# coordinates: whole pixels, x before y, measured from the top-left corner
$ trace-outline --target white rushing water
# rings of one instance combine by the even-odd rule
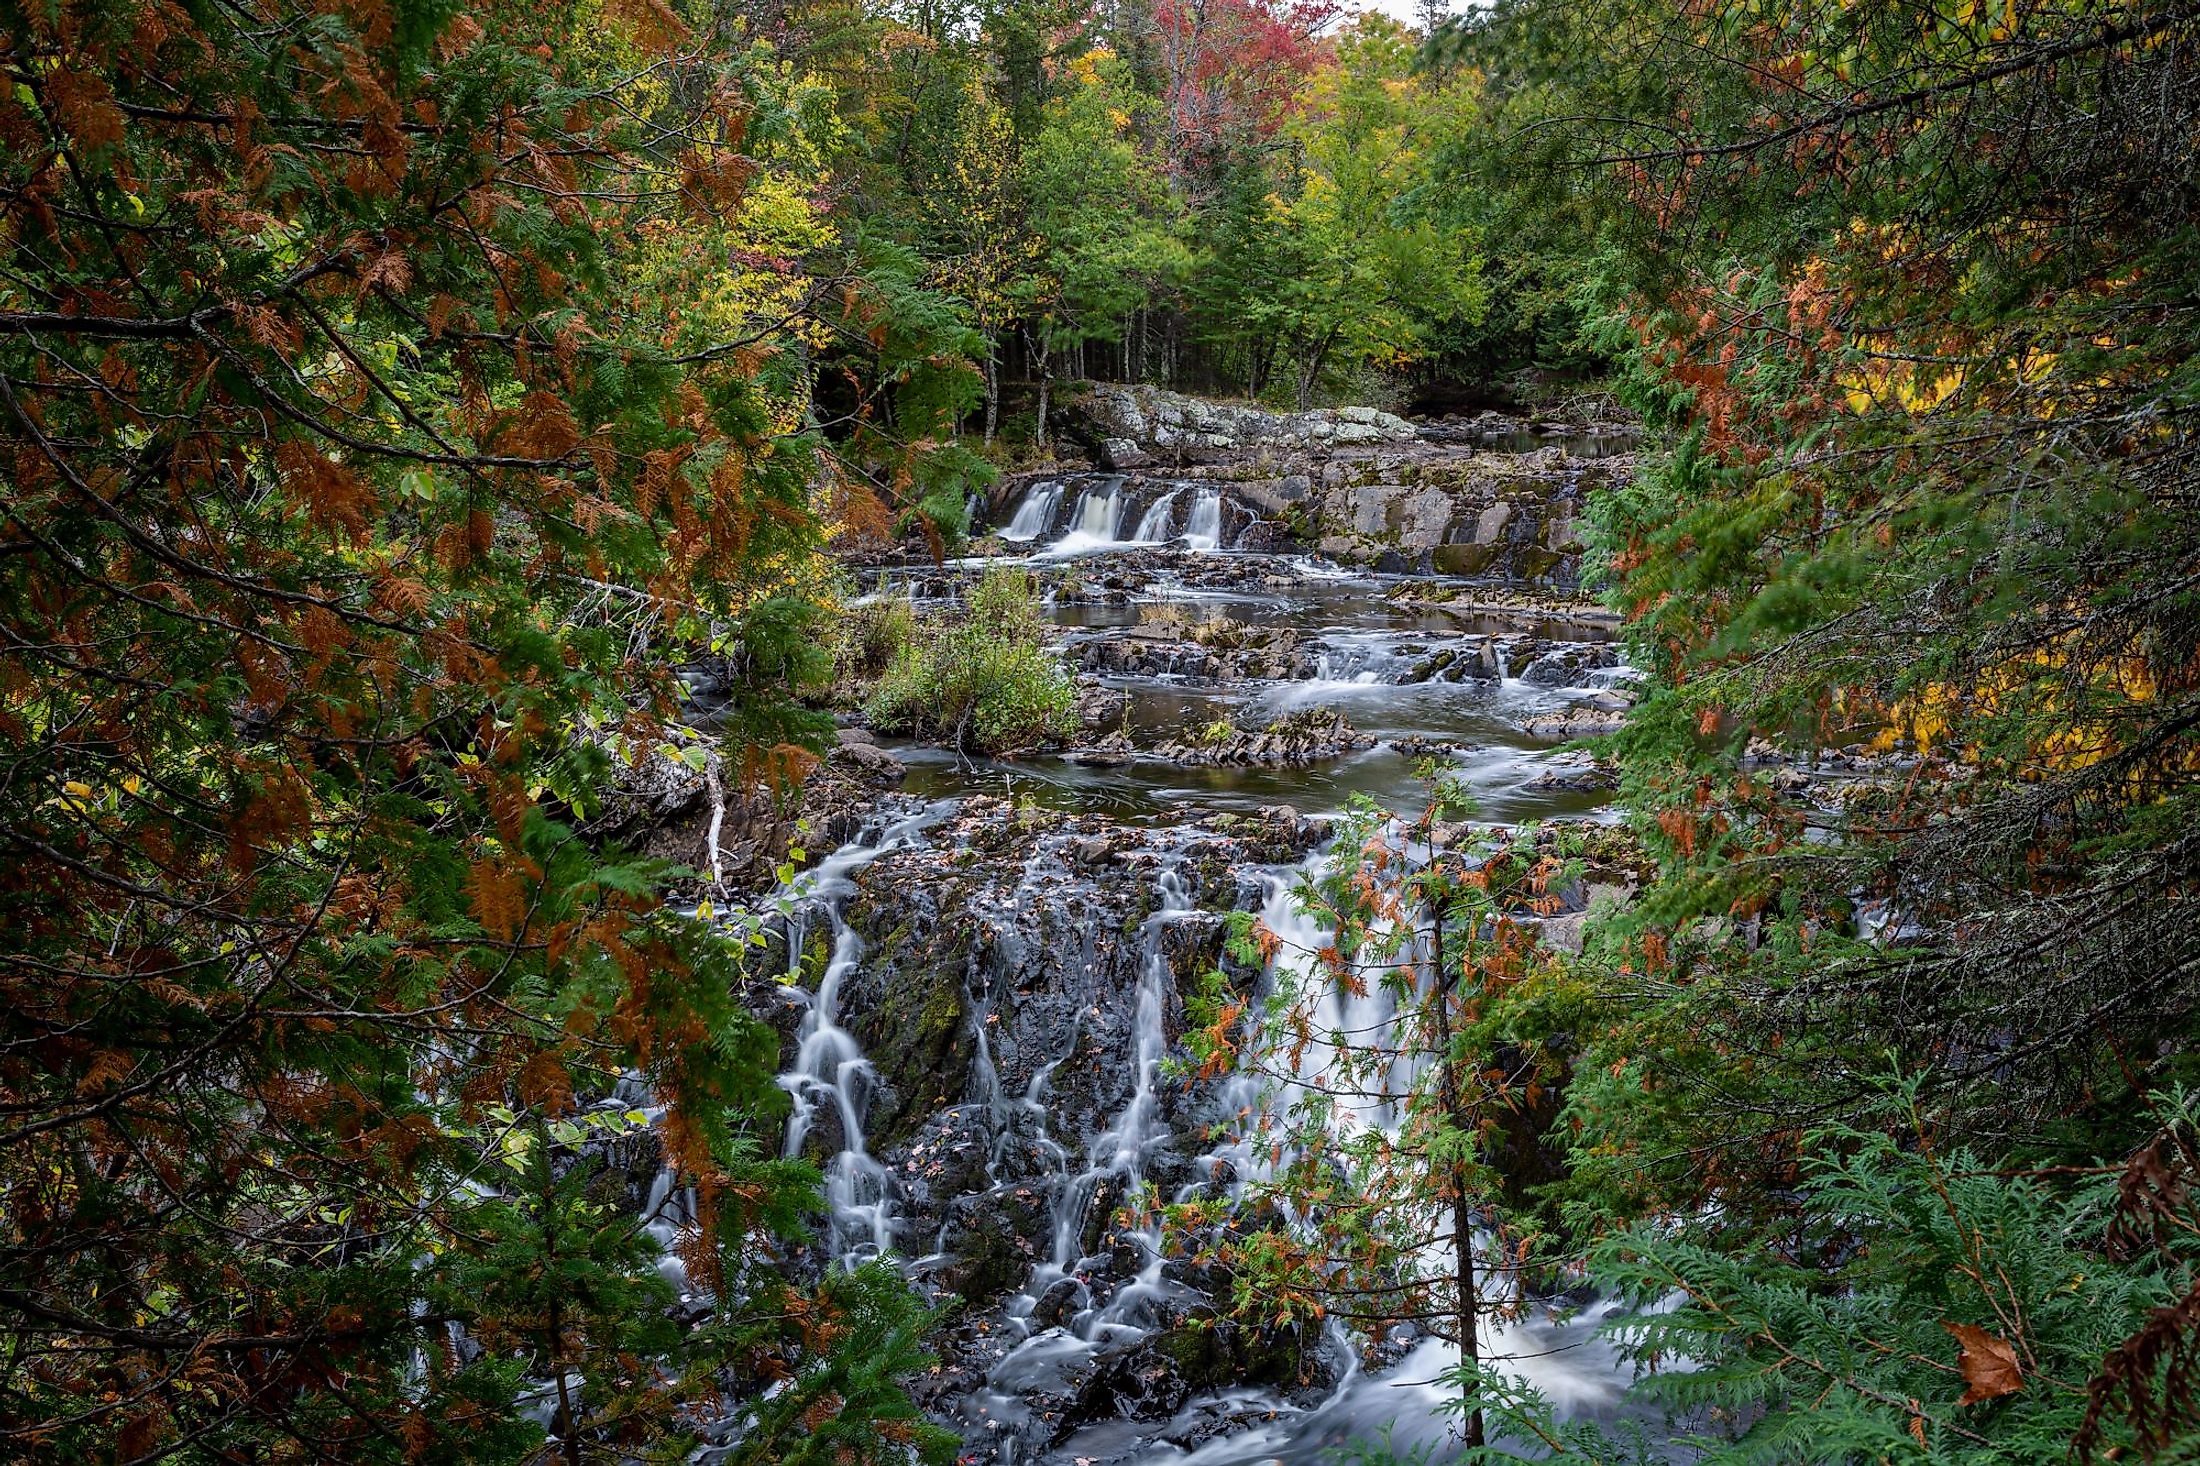
[[[1156,499],[1141,518],[1132,536],[1133,543],[1156,544],[1166,542],[1171,536],[1171,511],[1179,491],[1170,490]]]
[[[1183,485],[1167,488],[1145,507],[1126,537],[1123,524],[1133,501],[1124,479],[1112,478],[1080,491],[1059,536],[1041,545],[1035,554],[1051,560],[1137,546],[1155,546],[1179,542],[1199,553],[1223,549],[1225,508],[1219,488]],[[1044,540],[1058,522],[1067,488],[1061,480],[1038,480],[1028,488],[1008,524],[996,532],[1001,539],[1022,545]],[[1191,504],[1179,529],[1179,510],[1188,494]]]
[[[1189,547],[1198,550],[1211,552],[1220,548],[1222,539],[1222,496],[1218,489],[1205,489],[1200,492],[1185,528],[1184,536]]]
[[[937,803],[843,847],[791,882],[786,894],[793,908],[788,920],[790,964],[799,962],[813,920],[823,917],[832,935],[832,951],[814,992],[804,993],[807,1008],[798,1032],[795,1062],[777,1081],[794,1103],[782,1150],[787,1157],[799,1157],[820,1115],[829,1111],[839,1124],[840,1148],[823,1166],[836,1256],[849,1267],[895,1250],[897,1221],[892,1182],[884,1167],[868,1153],[863,1126],[874,1071],[854,1038],[839,1022],[839,988],[864,955],[861,940],[842,916],[842,905],[854,891],[853,873],[892,850],[916,844],[925,828],[945,815],[947,805]]]
[[[1060,481],[1046,480],[1034,484],[1026,493],[1009,525],[999,531],[1001,538],[1021,543],[1037,539],[1050,531],[1064,495],[1064,489]]]
[[[1332,985],[1314,955],[1332,935],[1299,909],[1292,889],[1327,859],[1241,872],[1279,949],[1262,981],[1305,993],[1318,1042],[1191,1088],[1170,1066],[1171,933],[1230,895],[1198,881],[1217,829],[1195,823],[1145,837],[1133,859],[1153,882],[1145,916],[1125,930],[1120,890],[1089,875],[1091,823],[1020,822],[1011,855],[973,833],[975,887],[957,918],[977,931],[964,984],[968,1083],[906,1152],[867,1137],[877,1076],[857,1039],[869,953],[842,913],[865,864],[924,841],[923,829],[952,807],[952,797],[846,845],[783,890],[790,953],[818,950],[783,1086],[794,1101],[783,1150],[823,1161],[834,1267],[893,1255],[921,1289],[945,1287],[969,1261],[1024,1270],[1019,1291],[1004,1300],[997,1270],[967,1298],[947,1368],[969,1388],[931,1407],[963,1417],[974,1459],[1014,1466],[1129,1466],[1190,1459],[1206,1466],[1330,1466],[1338,1446],[1390,1437],[1401,1456],[1426,1446],[1431,1466],[1456,1458],[1442,1377],[1458,1360],[1454,1346],[1425,1336],[1366,1371],[1340,1325],[1325,1325],[1336,1383],[1321,1393],[1238,1384],[1197,1392],[1172,1423],[1108,1395],[1122,1366],[1164,1357],[1146,1337],[1206,1303],[1185,1237],[1163,1236],[1151,1210],[1125,1210],[1155,1182],[1177,1203],[1235,1201],[1246,1225],[1315,1226],[1280,1197],[1251,1198],[1290,1158],[1274,1122],[1300,1097],[1338,1088],[1345,1062],[1328,1035],[1370,1041],[1398,1024],[1397,1002],[1378,983],[1359,993]],[[1145,546],[1136,561],[1135,604],[1066,595],[1051,614],[1083,636],[1144,624],[1148,600],[1219,605],[1250,625],[1291,627],[1304,653],[1289,674],[1205,686],[1152,670],[1113,679],[1132,696],[1122,721],[1143,739],[1238,710],[1340,704],[1378,746],[1320,769],[1208,771],[1034,756],[1009,766],[900,748],[915,788],[1114,814],[1133,806],[1171,827],[1190,798],[1242,810],[1284,802],[1330,810],[1361,787],[1398,809],[1413,760],[1432,739],[1506,818],[1549,812],[1555,796],[1520,787],[1538,754],[1515,720],[1568,699],[1557,686],[1498,676],[1509,640],[1547,637],[1385,599],[1382,579],[1312,561],[1246,557],[1249,569],[1180,552],[1221,550],[1230,516],[1218,487],[1087,474],[1034,482],[1001,533],[1034,563]],[[1633,1370],[1597,1327],[1613,1310],[1602,1303],[1568,1314],[1520,1297],[1513,1278],[1486,1265],[1482,1351],[1571,1414],[1617,1414]],[[666,1178],[649,1198],[649,1229],[664,1248],[666,1276],[688,1291],[677,1253],[692,1232],[692,1203]],[[1075,957],[1037,950],[1063,933],[1029,919],[1037,906],[1098,893]],[[1364,1135],[1395,1130],[1401,1118],[1381,1094],[1342,1093],[1335,1124]],[[1108,984],[1055,1009],[1054,968],[1107,960]],[[1625,669],[1591,668],[1575,642],[1546,649],[1570,675],[1620,683]],[[1402,1095],[1417,1077],[1402,1059],[1378,1088]],[[1449,1238],[1436,1236],[1427,1265],[1448,1264]],[[928,606],[951,601],[927,580]],[[1048,1004],[1023,1003],[1027,980]]]
[[[1314,1041],[1294,1056],[1280,1046],[1228,1077],[1217,1099],[1217,1113],[1245,1116],[1237,1134],[1202,1159],[1228,1177],[1234,1201],[1273,1177],[1290,1156],[1272,1127],[1299,1098],[1328,1091],[1335,1107],[1331,1127],[1340,1134],[1395,1131],[1402,1117],[1384,1095],[1401,1096],[1416,1082],[1419,1060],[1398,1059],[1384,1075],[1344,1079],[1344,1047],[1387,1041],[1398,1017],[1395,999],[1376,982],[1354,992],[1333,983],[1315,955],[1334,940],[1334,933],[1302,908],[1294,891],[1321,874],[1332,856],[1323,849],[1296,866],[1265,874],[1261,923],[1279,942],[1266,975],[1266,992],[1311,996]],[[1350,1366],[1335,1388],[1311,1409],[1278,1409],[1263,1423],[1188,1452],[1158,1446],[1140,1460],[1197,1462],[1202,1466],[1331,1466],[1340,1446],[1387,1439],[1402,1461],[1421,1450],[1435,1463],[1460,1450],[1456,1433],[1460,1417],[1447,1408],[1455,1398],[1442,1378],[1460,1362],[1456,1344],[1428,1337],[1383,1372],[1367,1373]],[[1488,1262],[1492,1243],[1478,1234],[1483,1315],[1477,1329],[1480,1356],[1546,1397],[1563,1415],[1608,1418],[1618,1414],[1635,1370],[1602,1325],[1624,1308],[1603,1300],[1576,1311],[1525,1299],[1512,1273]],[[1422,1262],[1434,1274],[1449,1270],[1452,1239],[1439,1227]],[[1284,1208],[1287,1224],[1309,1227],[1311,1220]],[[1351,1349],[1332,1324],[1331,1339],[1349,1355]]]
[[[1082,1170],[1062,1176],[1052,1206],[1052,1254],[1034,1266],[1023,1292],[1006,1305],[1006,1320],[1023,1338],[990,1372],[986,1389],[966,1405],[975,1420],[1006,1425],[1022,1416],[1021,1396],[1060,1386],[1067,1372],[1113,1341],[1137,1338],[1160,1322],[1154,1309],[1175,1286],[1163,1280],[1164,1240],[1151,1222],[1115,1234],[1114,1257],[1133,1249],[1140,1265],[1134,1277],[1120,1278],[1105,1301],[1096,1303],[1084,1280],[1101,1258],[1084,1252],[1085,1238],[1097,1230],[1106,1238],[1114,1220],[1112,1213],[1141,1196],[1152,1152],[1171,1138],[1160,1111],[1161,1068],[1169,1050],[1164,1013],[1173,976],[1165,944],[1168,927],[1196,910],[1181,866],[1169,860],[1155,876],[1156,908],[1140,925],[1141,956],[1133,1019],[1131,1091],[1107,1127],[1089,1140]],[[1062,1323],[1041,1324],[1034,1316],[1044,1298],[1068,1279],[1074,1296]],[[996,1441],[997,1459],[1005,1463],[1020,1459],[1015,1439]],[[1050,1063],[1034,1078],[1030,1098],[1042,1100]]]

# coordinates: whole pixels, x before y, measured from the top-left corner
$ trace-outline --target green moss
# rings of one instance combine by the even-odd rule
[[[1432,563],[1435,570],[1445,574],[1471,576],[1486,573],[1500,547],[1494,544],[1456,543],[1437,546],[1432,550]]]
[[[889,974],[884,995],[866,1027],[866,1050],[886,1090],[870,1119],[871,1144],[882,1149],[904,1140],[925,1117],[960,1094],[969,1056],[970,1011],[962,980],[968,951],[967,942],[918,955],[905,924],[881,940],[872,959],[876,970]],[[893,959],[906,949],[913,960],[907,967]]]

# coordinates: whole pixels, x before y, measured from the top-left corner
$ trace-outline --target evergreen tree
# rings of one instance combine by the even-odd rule
[[[99,2],[0,5],[6,271],[0,274],[0,628],[0,1433],[50,1460],[524,1460],[548,1432],[567,1461],[672,1458],[717,1388],[701,1334],[678,1329],[616,1157],[665,1157],[697,1195],[696,1278],[737,1277],[760,1239],[796,1224],[815,1177],[776,1160],[775,1035],[735,1005],[728,944],[659,903],[665,868],[578,838],[620,756],[649,756],[679,704],[671,663],[732,639],[761,682],[786,674],[784,609],[817,586],[824,467],[891,475],[910,458],[884,433],[833,455],[811,422],[806,352],[854,330],[887,380],[954,369],[920,316],[872,338],[873,283],[846,277],[813,292],[724,269],[730,251],[836,253],[781,177],[769,57],[703,52],[671,7],[383,0],[190,6]],[[756,760],[791,762],[815,728],[762,685],[744,692]],[[662,283],[693,267],[686,248],[720,250],[701,340]],[[613,1091],[631,1073],[668,1104],[653,1138]],[[755,1295],[716,1289],[729,1326]]]

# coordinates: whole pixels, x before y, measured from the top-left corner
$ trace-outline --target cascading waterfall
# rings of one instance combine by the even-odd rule
[[[1222,530],[1222,495],[1218,489],[1209,488],[1199,491],[1182,536],[1189,547],[1195,550],[1211,552],[1221,548]]]
[[[1144,946],[1134,1019],[1134,1090],[1111,1128],[1094,1141],[1086,1174],[1064,1192],[1072,1205],[1057,1210],[1056,1263],[1065,1266],[1074,1241],[1066,1227],[1083,1224],[1085,1210],[1105,1179],[1118,1180],[1123,1197],[1138,1192],[1144,1184],[1148,1152],[1168,1134],[1159,1121],[1158,1074],[1168,1046],[1164,1020],[1165,995],[1173,977],[1164,943],[1169,924],[1195,909],[1181,869],[1167,865],[1156,878],[1158,909],[1141,924]],[[1140,1228],[1134,1235],[1145,1261],[1137,1279],[1121,1285],[1091,1326],[1115,1329],[1148,1327],[1147,1305],[1161,1295],[1161,1240],[1156,1229]]]
[[[1119,480],[1104,491],[1087,490],[1080,495],[1073,534],[1083,536],[1096,543],[1115,543],[1123,505],[1122,485]]]
[[[1364,994],[1341,990],[1313,957],[1335,934],[1300,909],[1293,892],[1302,881],[1318,876],[1331,855],[1322,850],[1294,869],[1268,873],[1260,921],[1280,942],[1267,974],[1268,991],[1322,989],[1310,1030],[1321,1036],[1295,1061],[1271,1052],[1260,1065],[1266,1077],[1242,1067],[1227,1079],[1217,1097],[1217,1112],[1250,1117],[1241,1132],[1202,1158],[1204,1168],[1224,1177],[1233,1202],[1276,1174],[1281,1160],[1268,1125],[1300,1094],[1337,1089],[1337,1118],[1346,1132],[1385,1131],[1401,1122],[1395,1106],[1372,1090],[1401,1096],[1418,1077],[1419,1059],[1400,1058],[1380,1080],[1337,1085],[1341,1055],[1333,1036],[1365,1045],[1396,1021],[1395,1001],[1375,983]],[[1351,1370],[1327,1399],[1304,1415],[1218,1441],[1184,1459],[1204,1466],[1283,1461],[1293,1466],[1331,1459],[1333,1442],[1385,1435],[1402,1459],[1419,1448],[1444,1461],[1454,1422],[1441,1411],[1449,1393],[1437,1381],[1458,1361],[1456,1346],[1431,1338],[1420,1344],[1387,1375],[1376,1379]],[[1523,1302],[1517,1277],[1485,1262],[1478,1270],[1486,1313],[1477,1330],[1481,1353],[1570,1413],[1609,1414],[1618,1404],[1632,1373],[1615,1342],[1599,1330],[1626,1305],[1606,1300],[1567,1316]],[[1427,1245],[1430,1268],[1450,1268],[1451,1236],[1440,1227]],[[1310,1220],[1284,1208],[1286,1223],[1304,1227]],[[1487,1257],[1491,1242],[1479,1232],[1477,1251]],[[1194,1185],[1177,1199],[1193,1200]]]
[[[1034,1267],[1024,1293],[1007,1306],[1009,1320],[1025,1331],[1025,1339],[993,1368],[990,1390],[977,1403],[981,1414],[1013,1414],[1017,1394],[1113,1339],[1135,1337],[1154,1327],[1153,1305],[1166,1296],[1170,1286],[1162,1277],[1162,1240],[1155,1228],[1141,1227],[1123,1239],[1136,1248],[1142,1264],[1136,1276],[1121,1280],[1103,1305],[1095,1306],[1080,1277],[1096,1259],[1083,1256],[1083,1241],[1096,1207],[1117,1205],[1143,1188],[1150,1153],[1169,1136],[1160,1114],[1159,1072],[1167,1051],[1165,1006],[1172,975],[1165,944],[1168,926],[1195,910],[1182,869],[1169,863],[1156,876],[1157,909],[1141,924],[1142,953],[1134,1019],[1132,1091],[1108,1128],[1090,1140],[1084,1170],[1064,1178],[1053,1204],[1052,1255]],[[1032,1318],[1041,1298],[1065,1279],[1077,1279],[1077,1305],[1064,1326],[1040,1329]],[[1040,1097],[1050,1065],[1032,1082],[1033,1097]],[[1015,1443],[1002,1440],[1003,1460],[1014,1460]]]
[[[1148,544],[1163,543],[1171,537],[1171,510],[1178,491],[1172,490],[1160,496],[1145,512],[1134,531],[1132,538],[1135,543]]]
[[[1336,645],[1325,645],[1316,657],[1316,680],[1323,683],[1341,683],[1357,685],[1374,685],[1384,680],[1375,664],[1383,650],[1363,643],[1344,643]]]
[[[833,952],[815,993],[802,994],[809,1005],[799,1030],[796,1062],[776,1080],[794,1103],[783,1147],[785,1156],[798,1156],[819,1113],[829,1107],[841,1124],[843,1146],[825,1168],[836,1256],[847,1266],[891,1250],[896,1239],[892,1191],[884,1169],[866,1152],[862,1120],[870,1067],[853,1037],[837,1023],[840,982],[860,961],[862,944],[840,915],[843,902],[854,890],[853,873],[889,852],[917,844],[925,828],[947,815],[955,802],[943,799],[907,816],[870,829],[788,883],[764,903],[786,911],[790,971],[804,949],[812,915],[822,913],[833,931]],[[656,1175],[642,1211],[643,1229],[659,1247],[658,1271],[684,1300],[698,1295],[679,1248],[696,1230],[697,1210],[693,1189],[680,1187],[669,1165]],[[663,1109],[636,1076],[620,1079],[613,1101],[656,1117]]]
[[[1162,545],[1179,539],[1193,551],[1213,552],[1221,548],[1224,534],[1224,501],[1220,488],[1168,487],[1139,515],[1127,538],[1123,532],[1126,513],[1132,502],[1124,479],[1111,476],[1080,490],[1059,537],[1045,548],[1048,555],[1065,555],[1133,545]],[[1055,528],[1068,487],[1062,480],[1040,480],[1028,488],[1011,521],[997,533],[1004,540],[1023,545],[1042,538]],[[1186,495],[1192,496],[1188,513],[1181,511]]]
[[[885,1168],[867,1152],[863,1124],[874,1071],[853,1036],[838,1023],[840,985],[862,958],[862,942],[842,916],[843,902],[854,892],[853,873],[889,851],[915,844],[924,827],[940,818],[947,806],[939,803],[891,825],[870,841],[854,841],[791,882],[787,895],[794,907],[787,926],[791,969],[805,946],[812,914],[822,915],[832,931],[833,950],[800,1026],[795,1064],[777,1080],[794,1101],[783,1149],[788,1158],[798,1157],[820,1113],[829,1108],[839,1120],[841,1148],[824,1166],[835,1253],[846,1267],[894,1250],[897,1222],[892,1184]]]
[[[1055,480],[1043,480],[1033,484],[1027,491],[1009,525],[999,532],[1001,538],[1016,542],[1032,541],[1047,533],[1052,527],[1064,494],[1063,484]]]
[[[1323,1042],[1178,1091],[1168,1071],[1169,935],[1195,916],[1193,862],[1256,856],[1217,825],[1173,812],[1200,774],[1041,758],[1015,766],[1010,798],[1037,783],[1045,816],[1019,815],[1004,842],[972,805],[970,863],[939,883],[940,958],[923,977],[960,983],[952,1084],[924,1090],[933,1114],[888,1146],[876,1072],[851,1029],[871,1034],[865,996],[881,986],[866,964],[911,971],[905,947],[870,952],[843,913],[855,889],[933,892],[930,854],[858,877],[868,862],[915,844],[952,803],[868,831],[756,907],[793,954],[814,953],[781,1018],[799,1018],[781,1085],[794,1101],[782,1146],[821,1161],[831,1226],[803,1263],[847,1267],[890,1253],[928,1297],[964,1289],[968,1311],[927,1408],[961,1416],[979,1460],[1069,1466],[1081,1452],[1112,1463],[1190,1460],[1204,1466],[1326,1466],[1333,1447],[1396,1427],[1396,1447],[1448,1462],[1440,1378],[1456,1355],[1427,1337],[1376,1373],[1359,1374],[1357,1346],[1332,1319],[1325,1391],[1185,1371],[1183,1418],[1165,1422],[1169,1396],[1110,1393],[1169,1364],[1210,1277],[1186,1262],[1188,1241],[1120,1211],[1153,1182],[1175,1202],[1235,1203],[1236,1225],[1315,1228],[1319,1220],[1264,1190],[1292,1157],[1275,1148],[1290,1099],[1334,1086],[1342,1056]],[[1363,573],[1306,559],[1139,551],[1125,556],[1134,604],[1094,598],[1114,579],[1109,554],[1159,544],[1212,553],[1249,514],[1197,480],[1087,472],[1031,482],[999,536],[1036,562],[1089,553],[1098,575],[1063,575],[1052,619],[1081,640],[1147,624],[1149,600],[1291,629],[1300,661],[1208,684],[1162,674],[1182,663],[1157,650],[1141,671],[1114,677],[1137,699],[1122,721],[1143,735],[1164,722],[1313,699],[1345,704],[1370,737],[1476,738],[1458,766],[1494,791],[1498,817],[1551,803],[1517,796],[1525,750],[1483,726],[1551,702],[1548,687],[1491,685],[1487,621],[1391,603]],[[1529,1301],[1522,1316],[1484,1321],[1482,1348],[1569,1409],[1599,1413],[1625,1388],[1630,1368],[1594,1330],[1604,1304],[1561,1318]],[[1265,982],[1302,985],[1317,1030],[1371,1039],[1399,1020],[1389,993],[1337,990],[1314,957],[1332,935],[1297,909],[1293,886],[1325,868],[1322,853],[1293,868],[1243,867],[1263,923],[1282,943]],[[1206,793],[1230,809],[1277,800],[1325,810],[1360,787],[1403,808],[1401,758],[1375,757],[1315,775],[1232,771]],[[694,1195],[667,1172],[652,1185],[637,1220],[660,1250],[660,1271],[686,1302],[701,1296],[684,1263],[697,1231]],[[948,764],[894,741],[916,789],[992,794],[1007,778],[1001,768]],[[1340,1095],[1344,1126],[1377,1136],[1400,1121],[1379,1097]],[[1144,834],[1128,868],[1115,832],[1124,807],[1182,826],[1172,835]],[[884,572],[876,595],[942,597],[937,570]],[[1090,914],[1080,951],[1050,951],[1078,913]],[[1224,1122],[1228,1139],[1187,1141],[1187,1119]],[[637,1079],[614,1097],[630,1110],[654,1104]],[[1425,670],[1450,651],[1469,675]],[[1401,1060],[1388,1087],[1402,1094],[1415,1076]],[[1597,669],[1581,681],[1623,683],[1625,669]],[[1118,923],[1134,900],[1147,913],[1128,931]],[[1498,1297],[1515,1287],[1503,1274],[1484,1283]],[[1057,795],[1078,813],[1052,824]]]
[[[675,1172],[669,1166],[656,1174],[643,1208],[644,1230],[659,1247],[657,1270],[683,1299],[694,1296],[697,1291],[689,1276],[686,1262],[679,1253],[682,1241],[693,1235],[697,1219],[694,1189],[677,1186]]]

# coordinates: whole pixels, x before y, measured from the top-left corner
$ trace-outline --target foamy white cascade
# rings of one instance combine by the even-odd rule
[[[1118,482],[1103,492],[1089,490],[1080,495],[1073,533],[1085,536],[1095,541],[1115,541],[1122,512],[1123,498],[1122,485]]]
[[[1000,531],[1000,538],[1020,543],[1035,540],[1051,529],[1064,494],[1064,488],[1058,481],[1046,480],[1034,484],[1028,489],[1009,525]]]
[[[1218,489],[1209,488],[1200,491],[1186,525],[1183,536],[1190,548],[1202,551],[1213,551],[1221,548],[1222,528],[1222,496]]]
[[[1146,510],[1133,533],[1132,540],[1137,543],[1161,543],[1170,538],[1172,507],[1178,491],[1172,490],[1161,496]]]
[[[791,960],[804,949],[811,922],[821,915],[833,934],[833,950],[799,1028],[795,1063],[777,1081],[794,1102],[782,1153],[798,1157],[819,1114],[829,1108],[839,1119],[842,1147],[824,1166],[835,1253],[847,1267],[895,1249],[898,1218],[891,1181],[885,1169],[867,1151],[863,1123],[874,1072],[853,1036],[839,1024],[839,988],[863,957],[862,941],[842,917],[843,902],[854,892],[853,873],[892,850],[916,844],[924,828],[941,817],[947,806],[936,804],[842,848],[791,882],[785,895],[795,904],[788,923]]]

